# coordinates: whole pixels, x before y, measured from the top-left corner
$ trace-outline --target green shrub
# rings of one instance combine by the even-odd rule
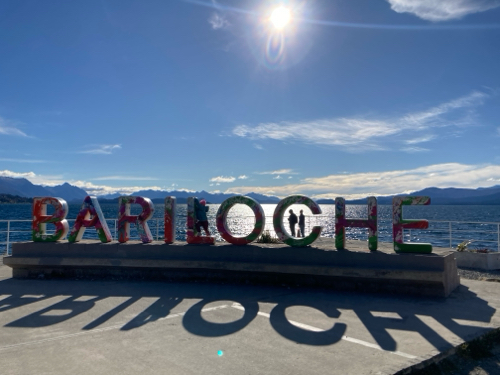
[[[468,245],[474,241],[471,240],[466,240],[458,244],[456,250],[460,252],[467,251],[468,249]]]
[[[271,235],[271,234],[268,229],[262,233],[262,235],[255,241],[258,243],[275,243],[273,244],[279,243],[283,243],[275,236]]]

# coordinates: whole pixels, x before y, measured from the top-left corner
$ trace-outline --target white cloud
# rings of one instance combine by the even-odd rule
[[[410,144],[431,140],[436,135],[429,135],[430,130],[448,127],[460,128],[477,124],[475,117],[475,110],[490,96],[484,92],[474,91],[468,95],[458,98],[423,111],[410,113],[392,119],[344,118],[322,119],[305,122],[298,122],[286,121],[278,123],[262,123],[254,127],[246,125],[238,125],[232,131],[233,135],[253,139],[271,139],[281,141],[294,141],[312,144],[339,147],[352,152],[359,152],[371,150],[382,150],[402,142]]]
[[[162,191],[161,187],[155,186],[137,186],[119,187],[115,187],[104,185],[97,185],[91,182],[78,180],[71,180],[67,181],[72,185],[79,187],[86,191],[89,194],[98,196],[102,195],[118,193],[124,195],[128,195],[134,192],[141,190],[151,190]]]
[[[275,176],[277,177],[273,177],[273,179],[281,179],[283,178],[279,175]]]
[[[144,181],[159,180],[158,178],[150,177],[145,177],[125,176],[120,176],[117,175],[113,176],[106,176],[94,178],[92,178],[92,180],[101,181],[113,181],[111,180],[120,181]]]
[[[257,174],[266,175],[280,175],[285,174],[283,175],[294,174],[298,174],[294,172],[293,169],[278,169],[280,170],[267,171],[261,172],[257,172]]]
[[[500,6],[500,1],[496,0],[386,0],[391,4],[391,8],[398,13],[411,13],[420,18],[431,21],[445,21],[453,19],[459,19],[470,14],[486,11]]]
[[[240,179],[248,179],[248,176],[244,175],[241,175],[237,178]]]
[[[410,153],[423,152],[430,151],[429,149],[418,147],[404,147],[406,148],[402,148],[399,150],[405,152]]]
[[[316,178],[306,178],[297,183],[280,186],[248,186],[232,187],[232,191],[243,194],[253,192],[267,194],[271,191],[280,197],[299,193],[309,195],[316,198],[321,197],[335,198],[337,196],[341,196],[347,199],[361,198],[370,195],[388,195],[420,190],[427,187],[459,187],[470,188],[485,187],[495,185],[495,180],[500,179],[500,165],[469,165],[457,163],[448,163],[425,166],[408,170],[400,170],[380,172],[347,173],[337,174]]]
[[[223,16],[217,13],[213,13],[209,19],[208,21],[214,30],[222,29],[229,26],[229,23],[227,19]]]
[[[13,121],[7,120],[1,117],[0,118],[0,134],[17,136],[28,137],[28,135],[22,131],[18,129],[15,125],[16,125]]]
[[[230,183],[235,181],[236,179],[235,177],[231,176],[226,177],[224,176],[216,176],[218,177],[214,177],[209,180],[210,182],[225,183]]]
[[[189,189],[183,188],[178,188],[174,189],[177,191],[188,192],[186,193],[196,192],[196,190]]]
[[[435,137],[435,135],[425,135],[427,136],[418,137],[420,138],[409,139],[404,142],[407,144],[416,144],[421,143],[428,142],[434,139]]]
[[[15,172],[7,170],[3,170],[1,171],[0,172],[0,176],[2,177],[21,178],[25,178],[30,179],[28,178],[33,178],[37,175],[33,172]]]
[[[48,162],[46,160],[36,159],[25,159],[7,158],[0,158],[0,161],[12,162],[23,163],[44,163]]]
[[[98,154],[112,154],[114,150],[121,149],[121,145],[117,144],[113,145],[94,145],[88,146],[89,148],[88,150],[82,151],[79,153]]]

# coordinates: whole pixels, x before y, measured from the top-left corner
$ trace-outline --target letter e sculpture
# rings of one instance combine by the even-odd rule
[[[428,243],[420,243],[416,244],[404,243],[403,232],[404,229],[428,229],[428,220],[403,220],[402,209],[404,205],[430,205],[430,197],[422,196],[405,196],[403,197],[393,197],[393,231],[394,251],[398,253],[432,253],[432,245]]]

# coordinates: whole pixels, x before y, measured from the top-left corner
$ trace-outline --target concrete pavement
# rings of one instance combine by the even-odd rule
[[[466,280],[448,299],[340,292],[318,289],[215,284],[72,280],[16,280],[11,278],[11,269],[0,265],[0,372],[6,374],[211,374],[391,374],[433,357],[500,325],[500,284]]]

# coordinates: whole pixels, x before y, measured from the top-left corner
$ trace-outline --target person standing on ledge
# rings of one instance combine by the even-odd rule
[[[290,215],[288,219],[290,227],[291,234],[294,238],[295,236],[295,226],[297,223],[297,216],[294,214],[292,209],[289,210]]]
[[[195,225],[197,231],[199,236],[201,233],[201,228],[202,226],[207,236],[211,236],[208,227],[208,221],[206,213],[209,209],[209,207],[206,207],[206,201],[202,198],[199,202],[198,199],[194,199],[195,205],[195,209],[196,217],[197,221]]]
[[[300,231],[300,235],[301,237],[305,237],[305,217],[303,214],[303,210],[300,210],[299,220],[298,223]]]

